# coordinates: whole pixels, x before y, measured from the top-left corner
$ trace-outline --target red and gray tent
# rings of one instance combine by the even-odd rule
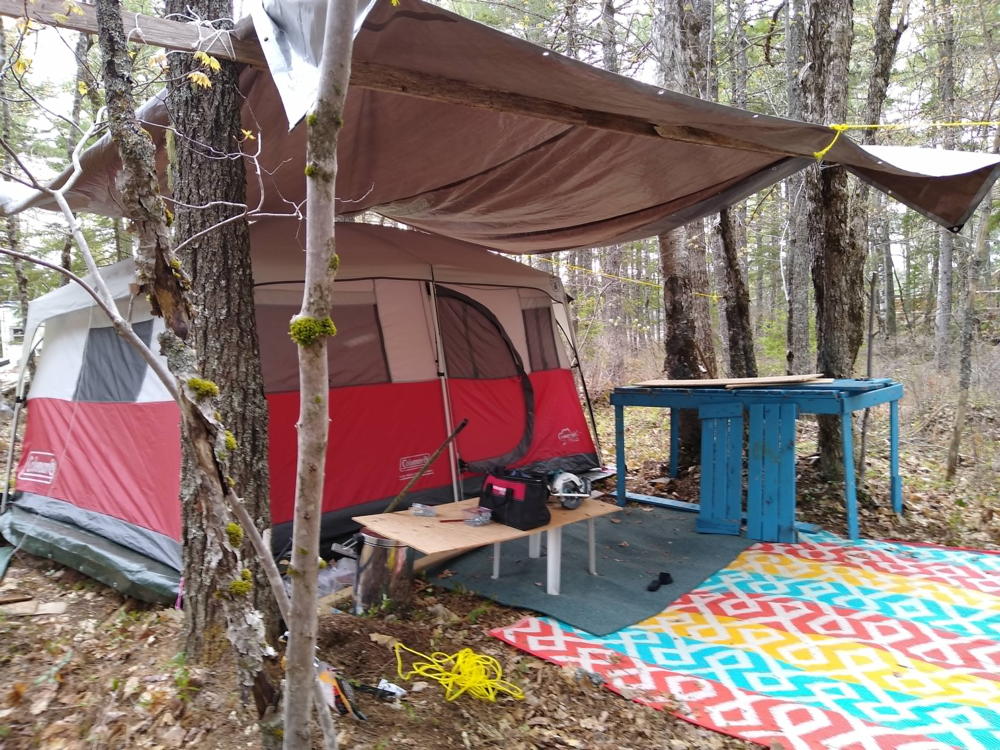
[[[329,344],[331,429],[322,525],[326,538],[351,529],[350,516],[379,511],[418,471],[456,423],[468,419],[454,455],[442,454],[416,484],[408,500],[445,501],[475,490],[483,472],[498,466],[586,472],[598,463],[570,367],[574,347],[560,279],[470,244],[413,231],[346,222],[337,228],[341,270],[335,284],[333,316],[339,331]],[[171,593],[180,569],[179,440],[177,408],[158,379],[79,288],[67,285],[31,302],[25,340],[44,324],[44,345],[28,400],[29,418],[16,479],[18,495],[0,524],[5,535],[51,554],[72,555],[68,561],[141,596]],[[299,409],[297,355],[287,327],[302,298],[302,223],[270,218],[252,226],[257,325],[270,423],[272,543],[279,551],[290,535],[295,475],[296,421]],[[145,300],[132,297],[133,264],[129,259],[106,270],[109,285],[124,311],[131,304],[136,331],[149,343],[162,328],[162,320],[151,318]]]

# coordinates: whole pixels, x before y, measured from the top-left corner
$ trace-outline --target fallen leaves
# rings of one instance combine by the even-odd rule
[[[369,633],[369,639],[373,642],[384,646],[392,650],[399,641],[395,637],[380,633]]]

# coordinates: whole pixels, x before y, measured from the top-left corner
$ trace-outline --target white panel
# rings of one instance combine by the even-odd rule
[[[173,400],[157,374],[151,368],[147,368],[146,374],[136,400],[138,402],[159,402]],[[160,347],[157,339],[166,327],[162,318],[154,318],[150,346],[157,358],[166,364],[165,359],[159,353]]]
[[[552,302],[552,309],[554,320],[556,343],[560,366],[564,368],[569,368],[572,361],[572,349],[575,338],[572,323],[569,319],[568,305]]]
[[[529,352],[524,326],[519,289],[442,284],[485,305],[498,320],[513,344],[521,358],[526,372],[531,372]]]
[[[40,355],[37,359],[37,367],[29,392],[29,398],[52,398],[72,400],[80,370],[91,320],[92,308],[57,316],[46,321],[44,327],[44,336]]]
[[[401,280],[376,280],[375,285],[378,312],[392,382],[407,382],[431,380],[438,376],[434,356],[435,347],[429,305],[429,299],[424,282]]]

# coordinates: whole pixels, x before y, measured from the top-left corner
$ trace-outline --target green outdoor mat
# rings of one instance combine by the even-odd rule
[[[623,508],[619,513],[596,519],[597,577],[587,573],[587,524],[579,523],[563,528],[561,595],[552,596],[545,593],[546,569],[545,544],[542,558],[529,559],[527,538],[502,544],[500,579],[492,580],[492,547],[482,548],[428,571],[428,581],[448,589],[465,589],[506,605],[534,610],[596,635],[604,635],[635,624],[665,609],[672,601],[698,586],[703,580],[725,566],[753,542],[742,537],[700,534],[694,530],[696,514],[648,506]],[[662,572],[669,573],[674,581],[651,593],[646,586]],[[454,573],[441,578],[443,570]]]

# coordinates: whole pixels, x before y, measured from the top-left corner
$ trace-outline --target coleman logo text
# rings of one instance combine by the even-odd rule
[[[19,479],[49,484],[53,483],[57,468],[57,459],[52,453],[37,451],[32,451],[28,455],[21,470],[18,475]]]

